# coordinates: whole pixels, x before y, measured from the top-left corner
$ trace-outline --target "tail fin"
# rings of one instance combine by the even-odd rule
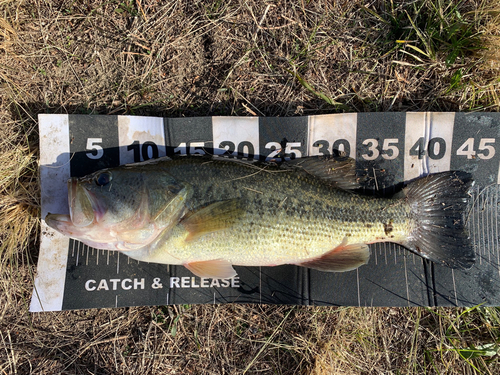
[[[474,183],[469,173],[458,171],[450,171],[430,175],[409,184],[405,190],[406,198],[411,210],[410,215],[412,226],[410,237],[403,245],[423,257],[435,262],[443,264],[454,269],[470,269],[475,261],[475,252],[465,227],[465,211],[470,199],[469,191]]]

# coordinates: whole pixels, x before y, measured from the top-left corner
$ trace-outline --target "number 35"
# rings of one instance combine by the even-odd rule
[[[378,158],[380,154],[383,158],[387,160],[391,160],[396,159],[399,155],[399,150],[396,144],[400,141],[395,138],[389,138],[384,140],[382,147],[382,154],[379,149],[379,144],[377,139],[367,139],[362,142],[362,144],[368,146],[368,153],[360,155],[366,160],[374,160]]]

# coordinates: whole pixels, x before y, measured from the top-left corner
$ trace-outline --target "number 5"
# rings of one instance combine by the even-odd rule
[[[101,146],[95,143],[102,143],[102,138],[88,138],[87,141],[86,149],[88,150],[92,150],[91,152],[87,152],[86,154],[88,158],[93,159],[99,159],[103,156],[104,152],[102,146]]]
[[[482,153],[477,154],[480,159],[491,159],[495,154],[495,150],[493,146],[488,144],[488,143],[492,144],[496,143],[494,138],[482,138],[480,141],[479,147],[479,151],[487,151],[487,153],[486,154]]]
[[[298,142],[287,142],[286,145],[285,150],[285,154],[288,155],[289,155],[293,154],[295,159],[303,157],[302,156],[301,150],[292,148],[293,147],[300,147],[302,143]],[[291,155],[290,157],[286,158],[287,159],[291,159]]]
[[[391,160],[396,159],[399,155],[399,150],[397,146],[395,145],[400,141],[396,138],[392,139],[393,138],[388,138],[384,140],[383,147],[383,151],[386,151],[386,153],[382,153],[382,157],[387,160]],[[387,150],[391,152],[390,156],[387,152]]]
[[[193,142],[189,143],[189,154],[192,155],[196,154],[200,154],[204,155],[205,154],[205,150],[204,152],[203,147],[205,147],[205,143],[203,142]]]

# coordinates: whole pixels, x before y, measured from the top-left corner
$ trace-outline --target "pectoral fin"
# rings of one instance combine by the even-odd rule
[[[233,277],[237,275],[237,274],[230,262],[220,259],[204,261],[186,263],[184,266],[194,274],[197,276],[202,277],[217,279],[225,279]]]
[[[237,198],[229,200],[221,201],[212,204],[199,210],[181,222],[184,227],[189,233],[185,240],[186,241],[191,241],[205,234],[225,229],[230,227],[233,225],[244,215],[245,211],[243,205],[242,199]]]
[[[345,240],[343,243],[332,250],[321,256],[312,260],[298,264],[297,265],[322,271],[331,272],[343,272],[353,270],[367,263],[370,255],[368,245],[361,243],[347,245]]]

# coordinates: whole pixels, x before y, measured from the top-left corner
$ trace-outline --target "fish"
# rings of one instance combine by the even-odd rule
[[[280,163],[241,160],[212,156],[186,156],[168,157],[101,170],[81,178],[71,178],[68,182],[69,215],[48,213],[45,220],[48,225],[61,233],[96,248],[119,251],[132,258],[140,261],[184,266],[198,277],[224,279],[236,276],[235,266],[274,266],[290,264],[327,272],[341,272],[350,271],[368,263],[370,255],[369,244],[380,242],[396,243],[426,259],[453,269],[464,270],[471,268],[475,261],[475,252],[466,228],[465,213],[471,197],[470,192],[474,182],[470,174],[463,171],[449,171],[432,174],[408,183],[404,189],[393,197],[379,197],[360,193],[361,181],[354,159],[340,155],[298,158]]]

